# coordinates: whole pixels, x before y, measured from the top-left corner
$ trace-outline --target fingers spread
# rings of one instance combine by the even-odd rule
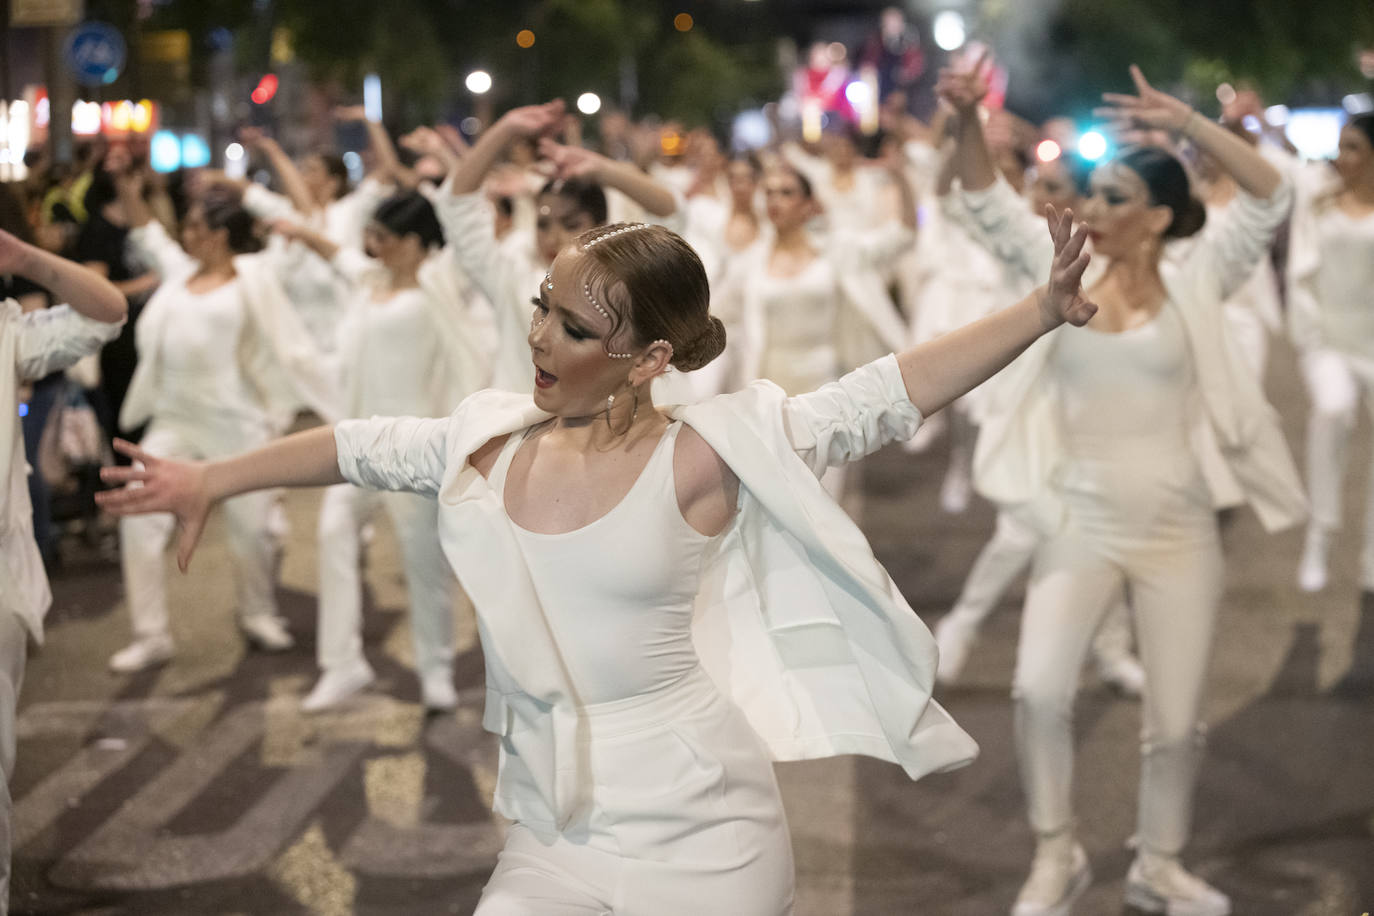
[[[1136,87],[1138,93],[1142,96],[1151,91],[1152,88],[1137,65],[1131,63],[1130,68],[1130,73]]]
[[[100,474],[102,481],[113,483],[126,483],[132,481],[146,481],[150,479],[150,474],[146,469],[129,466],[112,466],[102,468]]]

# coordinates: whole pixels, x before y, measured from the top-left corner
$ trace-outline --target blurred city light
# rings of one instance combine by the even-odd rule
[[[676,15],[673,21],[675,29],[680,32],[688,32],[693,28],[694,22],[693,17],[689,14],[684,12]]]
[[[1374,100],[1369,93],[1346,95],[1342,100],[1342,106],[1351,115],[1358,115],[1374,110]]]
[[[865,82],[856,80],[849,83],[845,88],[845,95],[850,104],[856,108],[860,108],[868,104],[872,97],[871,87]]]
[[[1216,99],[1223,105],[1229,105],[1233,103],[1237,96],[1237,92],[1231,84],[1227,83],[1221,83],[1216,90]]]
[[[528,29],[522,29],[517,33],[516,42],[519,47],[527,49],[535,45],[536,37],[534,32]]]
[[[959,12],[951,10],[945,10],[935,16],[932,27],[933,37],[938,47],[946,51],[953,51],[963,46],[967,38],[965,20]]]
[[[245,151],[242,145],[236,142],[232,142],[226,147],[225,154],[225,159],[230,162],[238,162],[244,158]]]
[[[459,128],[462,133],[469,137],[474,137],[478,135],[482,129],[482,123],[480,119],[476,117],[469,116],[461,120],[459,124]]]
[[[468,74],[465,80],[465,86],[471,92],[478,95],[484,94],[490,90],[492,86],[492,78],[486,71],[480,70],[476,70]]]
[[[363,160],[361,156],[358,152],[350,150],[343,153],[342,158],[344,164],[349,173],[350,179],[356,182],[361,180],[364,176]]]
[[[1047,139],[1042,141],[1037,145],[1036,150],[1037,159],[1041,162],[1049,162],[1057,159],[1062,155],[1062,150],[1059,144],[1053,140]]]
[[[162,173],[173,172],[181,166],[182,152],[182,144],[175,134],[169,131],[161,130],[156,132],[151,140],[149,154],[151,167],[156,171]]]
[[[594,114],[600,110],[601,106],[601,100],[597,94],[590,92],[585,92],[579,96],[576,103],[579,111],[586,115]]]
[[[741,112],[733,120],[731,147],[736,150],[756,149],[767,145],[772,140],[772,129],[767,115],[760,108]]]
[[[1337,108],[1292,109],[1284,133],[1305,159],[1319,160],[1333,158],[1338,151],[1339,135],[1346,117],[1345,111]]]
[[[1265,118],[1272,126],[1282,127],[1287,124],[1290,112],[1288,107],[1281,104],[1268,107],[1264,110]]]
[[[205,140],[196,134],[186,134],[181,141],[181,165],[186,168],[197,168],[208,166],[211,161],[211,155],[209,147]]]
[[[260,105],[265,104],[275,96],[279,85],[279,80],[275,74],[269,73],[262,77],[250,96],[253,102]]]
[[[383,107],[382,86],[380,77],[373,72],[365,76],[363,82],[363,94],[365,118],[374,123],[381,123],[383,119]]]
[[[102,121],[102,108],[100,103],[79,101],[73,104],[71,124],[73,134],[90,135],[99,133]]]
[[[1096,162],[1106,154],[1108,147],[1107,138],[1097,130],[1090,130],[1081,135],[1078,142],[1078,153],[1084,159],[1090,162]]]

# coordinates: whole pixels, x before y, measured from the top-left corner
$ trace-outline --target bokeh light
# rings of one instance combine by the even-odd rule
[[[594,114],[600,110],[601,106],[601,100],[597,94],[590,92],[585,92],[578,97],[577,102],[577,107],[580,112],[587,115]]]
[[[680,32],[688,32],[693,28],[694,22],[693,17],[689,14],[684,12],[676,15],[673,21],[675,29]]]
[[[492,86],[492,78],[486,71],[480,70],[476,70],[468,74],[465,80],[465,85],[468,90],[475,94],[480,95],[489,91]]]
[[[516,40],[517,45],[521,48],[530,48],[535,44],[536,38],[535,34],[532,30],[526,29],[522,29],[517,33]]]
[[[935,16],[932,27],[933,37],[938,47],[947,51],[953,51],[963,46],[967,38],[965,21],[962,15],[956,11],[946,9]]]
[[[1078,142],[1078,153],[1084,159],[1090,162],[1096,162],[1106,154],[1108,146],[1106,137],[1098,131],[1090,130],[1081,135]]]
[[[1050,162],[1059,158],[1062,154],[1062,150],[1059,144],[1053,140],[1047,139],[1042,141],[1037,145],[1036,150],[1037,159],[1041,162]]]

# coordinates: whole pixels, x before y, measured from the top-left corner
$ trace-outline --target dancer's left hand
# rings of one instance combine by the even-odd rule
[[[1082,278],[1091,257],[1084,249],[1087,236],[1086,225],[1073,230],[1073,214],[1071,210],[1058,211],[1053,205],[1047,204],[1045,210],[1047,223],[1054,245],[1055,254],[1048,283],[1040,302],[1042,316],[1047,331],[1067,322],[1075,326],[1081,326],[1087,323],[1097,311],[1097,306],[1084,296],[1081,284]]]
[[[1133,64],[1129,69],[1136,88],[1136,96],[1105,92],[1102,97],[1108,105],[1094,109],[1094,116],[1108,118],[1113,129],[1122,132],[1148,130],[1164,130],[1177,133],[1185,129],[1188,121],[1195,113],[1193,108],[1183,101],[1152,87],[1147,81],[1139,67]]]
[[[212,503],[204,463],[174,461],[153,456],[134,444],[121,439],[114,439],[114,449],[134,460],[136,465],[101,468],[101,479],[108,483],[124,483],[122,488],[95,493],[96,503],[116,516],[169,512],[176,518],[179,530],[176,547],[178,567],[184,573],[202,533]]]

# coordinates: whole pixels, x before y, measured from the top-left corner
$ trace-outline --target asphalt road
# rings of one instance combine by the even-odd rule
[[[129,634],[118,569],[108,552],[68,542],[44,649],[32,657],[21,701],[13,901],[15,914],[381,914],[471,912],[502,838],[487,804],[494,777],[494,741],[480,729],[482,667],[465,611],[456,681],[464,700],[456,715],[425,719],[413,678],[398,553],[384,521],[369,556],[366,642],[380,681],[340,713],[304,717],[296,705],[314,680],[314,526],[319,494],[299,491],[285,498],[291,525],[279,596],[299,645],[276,657],[246,652],[233,624],[231,583],[219,523],[213,524],[190,577],[170,576],[178,657],[162,670],[124,677],[108,675],[104,662]],[[1233,896],[1238,916],[1356,916],[1374,909],[1374,597],[1357,592],[1355,531],[1336,550],[1331,587],[1318,596],[1302,595],[1292,584],[1301,534],[1267,536],[1246,511],[1227,521],[1228,582],[1206,709],[1210,733],[1187,864]],[[855,757],[779,766],[797,855],[800,916],[915,913],[942,916],[1006,913],[1029,865],[1032,847],[1012,753],[1009,687],[1019,615],[1019,590],[991,622],[960,687],[940,697],[984,748],[974,766],[912,784],[895,765]],[[936,497],[946,454],[942,443],[918,457],[891,448],[866,462],[852,508],[914,608],[929,624],[948,609],[993,520],[982,502],[957,518],[941,514]],[[1088,672],[1077,710],[1079,827],[1096,876],[1078,914],[1130,914],[1120,902],[1135,815],[1139,706],[1102,688]],[[1288,350],[1277,351],[1268,385],[1296,443],[1306,408]],[[1370,459],[1369,430],[1362,419],[1347,487],[1350,515],[1358,521]]]

